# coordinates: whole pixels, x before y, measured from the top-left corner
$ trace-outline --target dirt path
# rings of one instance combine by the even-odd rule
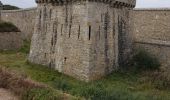
[[[9,91],[5,89],[0,88],[0,100],[18,100],[16,96],[15,96]]]

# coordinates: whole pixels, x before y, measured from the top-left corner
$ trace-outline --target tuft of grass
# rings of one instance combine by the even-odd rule
[[[34,89],[30,89],[24,92],[21,99],[24,100],[78,100],[78,98],[72,96],[61,92],[59,91],[48,88],[32,88]]]
[[[13,24],[9,22],[0,22],[0,32],[20,32],[20,30]]]
[[[20,49],[19,52],[25,53],[28,54],[30,50],[30,42],[31,44],[30,40],[23,40],[23,45]]]

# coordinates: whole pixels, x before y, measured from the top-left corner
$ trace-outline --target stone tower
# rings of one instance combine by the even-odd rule
[[[57,70],[62,73],[66,74],[81,80],[88,81],[95,80],[100,78],[118,69],[119,65],[123,64],[129,56],[131,49],[131,34],[129,28],[129,14],[130,10],[135,7],[136,0],[36,0],[38,5],[37,12],[36,21],[34,33],[32,39],[31,48],[29,56],[29,62],[46,65]]]

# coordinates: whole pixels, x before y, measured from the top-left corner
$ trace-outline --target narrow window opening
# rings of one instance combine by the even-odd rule
[[[48,26],[48,24],[45,24],[45,32],[47,32]]]
[[[115,36],[115,26],[113,26],[113,39]]]
[[[103,17],[101,13],[101,23],[103,21]]]
[[[67,60],[67,57],[64,57],[64,62],[68,61]]]
[[[99,27],[99,41],[100,39],[100,25]]]
[[[91,38],[91,26],[89,26],[89,41]]]
[[[61,26],[61,34],[62,36],[63,27],[63,23]]]
[[[51,19],[52,11],[52,9],[50,9],[50,14],[49,18]]]
[[[54,40],[52,35],[51,43],[52,47],[54,44]]]
[[[78,35],[78,40],[80,37],[80,26],[79,24]]]
[[[71,24],[69,27],[69,39],[71,35]]]
[[[44,58],[46,58],[47,54],[46,52],[44,55]]]
[[[42,12],[40,9],[40,13],[39,17],[41,20],[41,16]]]

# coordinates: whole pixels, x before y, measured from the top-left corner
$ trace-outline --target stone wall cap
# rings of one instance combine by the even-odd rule
[[[7,12],[5,13],[12,12],[20,12],[25,11],[34,10],[38,8],[36,7],[31,7],[33,8],[28,8],[15,10],[3,10],[0,12],[4,13]]]
[[[169,11],[170,9],[170,8],[134,8],[134,11]]]
[[[135,39],[134,43],[135,41],[135,43],[146,44],[155,45],[166,46],[170,47],[170,41],[159,40],[153,39]]]

